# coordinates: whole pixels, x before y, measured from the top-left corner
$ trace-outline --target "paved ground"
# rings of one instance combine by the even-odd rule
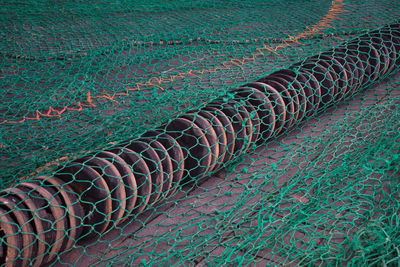
[[[250,185],[257,189],[259,184],[265,182],[262,178],[254,180],[253,176],[234,173],[227,176],[223,172],[216,176],[208,177],[202,181],[194,188],[186,188],[163,206],[150,212],[146,212],[137,218],[137,221],[122,226],[123,230],[116,229],[105,235],[103,239],[95,245],[90,245],[83,251],[84,244],[61,256],[60,262],[67,263],[74,263],[78,266],[99,265],[100,258],[110,259],[121,254],[129,255],[129,251],[125,252],[127,246],[132,247],[139,247],[150,252],[162,251],[169,245],[164,242],[158,243],[157,247],[151,246],[155,238],[179,232],[189,237],[199,232],[196,222],[201,219],[205,220],[215,215],[215,209],[219,212],[235,208],[235,203],[243,200],[243,188]],[[321,133],[326,127],[342,117],[344,113],[356,112],[363,108],[374,104],[378,101],[385,101],[395,95],[400,95],[400,90],[393,89],[389,94],[390,87],[386,82],[368,91],[362,98],[358,97],[341,105],[337,110],[327,112],[314,119],[310,120],[299,130],[294,130],[289,134],[251,153],[246,157],[242,167],[247,166],[249,173],[257,169],[262,168],[280,160],[287,154],[287,149],[294,148],[308,136]],[[253,255],[260,266],[279,263],[279,257],[270,258],[267,251],[262,251],[262,255]],[[301,165],[294,167],[288,163],[289,168],[285,169],[285,175],[280,176],[280,180],[276,181],[279,186],[289,181],[291,177],[299,171]],[[220,254],[224,248],[215,241],[210,241],[207,249],[209,259]],[[255,202],[266,195],[261,192],[256,192],[248,198],[250,202]],[[186,264],[199,265],[205,263],[204,258],[200,257],[194,261]],[[143,258],[135,258],[128,264],[139,264]],[[212,227],[203,230],[203,234],[212,231]],[[261,187],[265,190],[269,189],[273,185]],[[397,75],[395,80],[400,82],[400,75]],[[185,246],[184,242],[177,246]],[[303,233],[295,233],[299,235],[306,235]],[[299,163],[305,160],[300,158]],[[282,144],[287,146],[284,150]],[[62,266],[59,262],[56,266]],[[280,161],[281,166],[285,163]]]

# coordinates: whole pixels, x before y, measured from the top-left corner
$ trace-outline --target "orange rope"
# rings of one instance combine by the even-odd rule
[[[175,74],[165,78],[161,77],[153,77],[144,83],[136,83],[134,87],[126,88],[124,92],[115,93],[111,95],[104,93],[92,98],[103,98],[118,104],[118,100],[113,99],[117,96],[127,96],[131,93],[128,91],[134,91],[139,90],[144,87],[153,86],[158,88],[164,91],[165,89],[160,85],[166,82],[170,82],[175,81],[180,78],[184,78],[190,76],[200,78],[200,75],[206,73],[214,73],[220,70],[227,70],[234,66],[242,68],[244,64],[251,61],[255,61],[257,56],[264,56],[264,50],[279,56],[278,50],[284,49],[294,43],[302,45],[299,40],[319,33],[326,28],[330,27],[330,23],[341,13],[344,5],[343,0],[333,0],[328,13],[317,23],[311,28],[307,27],[308,30],[302,32],[295,36],[290,36],[282,41],[282,43],[272,48],[265,44],[264,46],[256,49],[256,52],[252,53],[250,57],[245,57],[241,59],[234,59],[222,62],[221,65],[212,69],[194,70],[190,70],[186,72]],[[28,120],[40,120],[41,117],[61,117],[61,115],[67,111],[79,111],[89,107],[97,107],[93,104],[90,92],[87,92],[87,104],[83,104],[80,102],[76,103],[77,108],[66,106],[62,110],[57,110],[52,107],[48,108],[47,112],[43,113],[38,110],[35,111],[35,117],[29,117],[23,116],[22,120],[15,121],[3,120],[0,124],[22,123]]]

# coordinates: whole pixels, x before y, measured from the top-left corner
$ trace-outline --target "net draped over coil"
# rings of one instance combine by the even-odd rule
[[[399,107],[400,25],[397,20],[400,5],[392,1],[335,1],[206,2],[157,2],[97,1],[93,3],[52,1],[23,2],[11,1],[1,7],[2,19],[0,142],[1,191],[0,195],[1,263],[6,266],[73,265],[77,266],[139,264],[151,265],[284,264],[399,264],[398,185],[400,153],[399,144]]]

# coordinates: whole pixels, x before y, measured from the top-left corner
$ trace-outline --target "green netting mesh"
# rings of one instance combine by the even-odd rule
[[[400,264],[399,178],[400,174],[400,77],[397,73],[400,65],[400,2],[387,0],[281,1],[10,1],[0,4],[1,39],[0,44],[0,183],[0,263],[6,266],[74,265],[78,266],[171,265],[205,266],[230,265],[374,265],[395,266]]]

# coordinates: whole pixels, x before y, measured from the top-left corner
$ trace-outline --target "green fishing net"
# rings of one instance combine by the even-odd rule
[[[387,0],[249,1],[125,1],[121,0],[89,1],[9,1],[0,4],[0,178],[0,262],[6,266],[25,266],[38,265],[115,266],[148,265],[152,266],[283,265],[377,265],[394,266],[400,264],[399,178],[400,174],[400,77],[397,73],[400,62],[400,2]]]

